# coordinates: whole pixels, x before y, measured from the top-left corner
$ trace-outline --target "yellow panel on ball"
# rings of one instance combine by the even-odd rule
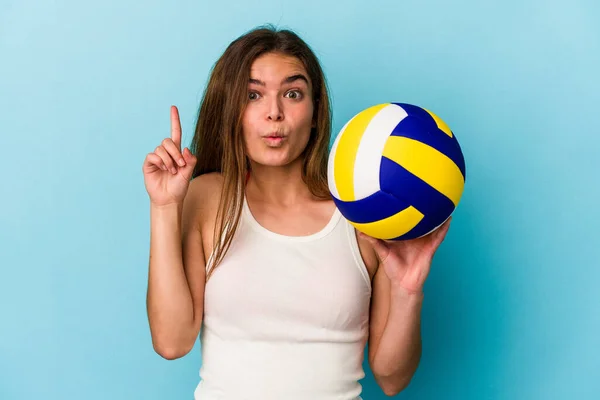
[[[409,207],[387,218],[369,223],[357,223],[349,221],[355,228],[364,233],[371,236],[383,239],[391,239],[405,234],[414,228],[422,219],[424,215],[412,206]]]
[[[425,111],[429,113],[436,123],[439,129],[441,130],[449,136],[452,137],[453,135],[451,130],[447,124],[440,118],[435,114],[427,109],[423,108]]]
[[[450,199],[456,205],[457,205],[463,193],[464,181],[462,174],[456,164],[444,154],[433,148],[421,142],[409,138],[397,136],[390,136],[387,141],[384,150],[383,155],[400,165]]]
[[[351,201],[355,200],[354,184],[354,166],[356,158],[356,154],[365,131],[374,116],[383,108],[388,104],[382,104],[368,108],[353,118],[346,127],[344,131],[340,133],[341,136],[338,144],[334,162],[336,184],[341,200],[347,201]]]

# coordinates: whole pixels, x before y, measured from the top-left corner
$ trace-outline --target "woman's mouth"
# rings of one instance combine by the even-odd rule
[[[268,145],[272,145],[275,146],[281,144],[285,139],[286,138],[282,135],[276,134],[270,134],[272,135],[263,136],[262,138]]]

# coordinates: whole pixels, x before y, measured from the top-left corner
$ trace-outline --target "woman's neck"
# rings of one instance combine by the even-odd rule
[[[313,198],[312,194],[302,178],[302,161],[287,166],[279,167],[274,167],[254,164],[249,174],[249,178],[246,187],[246,191],[247,195],[254,199],[260,199],[261,202],[278,206],[292,206],[296,204]]]

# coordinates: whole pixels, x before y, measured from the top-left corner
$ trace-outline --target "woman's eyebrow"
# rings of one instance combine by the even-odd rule
[[[303,81],[308,85],[308,80],[305,75],[301,74],[294,74],[296,75],[289,76],[282,80],[281,84],[287,84],[292,83],[298,80],[302,80]],[[249,78],[249,83],[254,84],[261,86],[266,86],[266,84],[262,81],[258,79],[253,78]]]

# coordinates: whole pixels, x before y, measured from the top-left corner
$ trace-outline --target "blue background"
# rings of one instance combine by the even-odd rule
[[[191,138],[196,112],[210,67],[230,41],[254,26],[269,22],[296,30],[316,51],[325,68],[333,97],[335,134],[352,115],[371,105],[391,101],[413,103],[433,110],[448,123],[460,140],[467,163],[467,186],[446,240],[439,250],[427,283],[423,317],[423,359],[411,384],[398,399],[600,399],[600,346],[599,189],[600,7],[596,1],[404,1],[274,1],[249,2],[149,1],[1,1],[0,6],[0,129],[3,167],[0,203],[0,399],[191,399],[198,377],[199,345],[185,358],[168,362],[153,352],[146,317],[145,300],[149,238],[149,208],[141,171],[143,159],[169,132],[169,105],[179,105],[186,144]],[[363,382],[365,400],[385,398],[369,373]]]

